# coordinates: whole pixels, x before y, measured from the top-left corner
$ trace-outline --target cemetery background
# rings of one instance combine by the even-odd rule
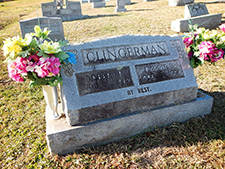
[[[27,88],[29,82],[22,84],[9,80],[7,73],[6,65],[1,63],[0,68],[0,82],[1,90],[0,97],[1,131],[0,135],[1,141],[1,145],[0,164],[1,168],[13,168],[44,167],[53,168],[61,167],[68,168],[72,166],[79,168],[88,167],[122,167],[147,168],[151,166],[156,168],[161,167],[207,167],[223,168],[225,162],[224,158],[225,138],[225,127],[224,123],[225,119],[225,71],[224,69],[225,63],[223,59],[214,66],[206,64],[200,68],[200,73],[197,80],[199,89],[203,91],[214,98],[214,103],[212,113],[204,117],[195,118],[181,124],[175,123],[169,126],[146,132],[137,136],[102,146],[83,150],[73,154],[65,156],[55,156],[51,157],[48,152],[45,136],[45,105],[41,88]],[[108,37],[117,35],[132,34],[162,34],[171,35],[176,33],[170,30],[170,25],[172,20],[183,17],[184,11],[184,7],[168,7],[168,1],[162,0],[145,3],[138,1],[132,1],[133,5],[126,5],[128,12],[124,13],[114,13],[115,1],[106,2],[106,8],[92,9],[90,4],[82,4],[82,13],[90,17],[86,19],[63,23],[65,35],[70,43],[77,42],[88,41],[101,37]],[[1,24],[4,28],[0,30],[1,37],[0,44],[3,38],[20,34],[19,25],[18,20],[27,19],[37,16],[37,7],[41,17],[40,4],[47,1],[31,2],[34,0],[24,3],[22,1],[14,1],[0,4],[0,11]],[[225,3],[207,4],[209,13],[223,13],[223,18],[225,11]],[[4,59],[1,50],[0,58],[2,62]],[[19,3],[21,9],[14,4]]]

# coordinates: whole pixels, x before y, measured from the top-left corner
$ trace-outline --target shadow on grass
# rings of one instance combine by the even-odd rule
[[[126,10],[129,11],[150,11],[154,9],[132,9],[130,10]]]
[[[96,18],[105,17],[111,17],[120,16],[116,14],[111,14],[113,15],[98,15],[88,16],[82,19],[83,20]]]
[[[224,140],[225,138],[225,92],[208,92],[203,90],[199,90],[214,98],[213,106],[211,114],[199,117],[192,118],[182,123],[175,122],[165,127],[160,127],[153,130],[150,129],[141,134],[125,139],[115,142],[100,146],[93,147],[78,151],[75,153],[82,154],[105,154],[109,156],[122,153],[126,153],[130,155],[139,153],[140,155],[145,154],[152,153],[151,157],[149,156],[144,157],[140,159],[145,161],[144,163],[152,164],[151,161],[152,155],[157,155],[157,153],[162,155],[164,154],[166,158],[174,154],[172,153],[163,154],[173,147],[177,148],[176,151],[179,151],[180,148],[194,145],[198,145],[200,143],[204,145],[215,139],[219,139]]]
[[[116,7],[116,5],[107,5],[103,8],[113,7]]]

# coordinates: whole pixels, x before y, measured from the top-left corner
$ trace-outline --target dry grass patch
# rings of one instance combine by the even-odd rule
[[[0,168],[90,168],[225,168],[225,68],[225,61],[221,60],[215,66],[206,64],[200,68],[200,73],[197,80],[199,89],[208,94],[214,98],[212,113],[206,116],[191,119],[183,123],[174,123],[166,127],[156,128],[131,138],[124,139],[120,141],[101,146],[89,148],[64,156],[50,156],[47,147],[45,136],[45,101],[44,103],[41,87],[31,88],[27,87],[29,82],[23,83],[15,83],[8,78],[6,65],[1,62],[4,60],[1,50],[0,55],[0,117]],[[83,15],[90,15],[87,19],[72,21],[63,23],[65,35],[68,35],[68,40],[72,43],[92,40],[98,38],[129,34],[149,34],[147,35],[160,34],[171,35],[177,33],[170,30],[170,24],[172,20],[183,18],[184,11],[184,7],[172,7],[168,6],[168,1],[164,0],[154,1],[144,3],[140,0],[136,0],[132,1],[132,5],[127,5],[128,12],[124,13],[114,13],[116,0],[106,2],[107,7],[99,9],[92,9],[90,4],[82,4]],[[0,12],[0,18],[2,19],[2,13],[7,13],[9,22],[6,27],[0,30],[1,37],[15,36],[20,34],[18,20],[31,18],[37,16],[37,6],[40,16],[40,3],[48,1],[20,0],[6,3],[14,3],[14,5],[6,6],[4,12]],[[216,4],[206,4],[210,13],[225,13],[225,3],[218,3]],[[11,20],[10,15],[19,15],[24,13],[26,8],[26,16],[19,17]]]

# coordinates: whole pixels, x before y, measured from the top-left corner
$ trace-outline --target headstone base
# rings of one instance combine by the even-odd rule
[[[84,147],[93,146],[104,144],[114,141],[133,136],[142,132],[146,130],[150,127],[154,129],[155,126],[159,127],[168,125],[174,122],[183,122],[191,118],[204,115],[211,113],[212,106],[213,102],[213,98],[201,92],[198,92],[198,96],[196,100],[186,103],[173,106],[170,106],[149,111],[135,112],[134,113],[96,122],[91,123],[86,125],[74,126],[69,126],[66,121],[65,117],[60,118],[59,120],[53,121],[48,119],[48,110],[46,107],[46,134],[48,146],[51,154],[56,154],[63,155],[71,153]]]
[[[104,2],[92,2],[92,8],[101,8],[106,6],[106,3]]]
[[[88,18],[88,15],[79,15],[65,14],[66,15],[60,14],[62,15],[48,16],[49,17],[60,17],[62,20],[62,22],[66,21],[70,21],[82,19]]]
[[[116,7],[115,12],[126,12],[127,11],[126,8],[117,8]]]
[[[189,26],[188,25],[190,24],[189,21],[193,24],[192,25],[198,24],[199,27],[204,27],[208,29],[217,27],[217,26],[221,24],[222,13],[218,14],[211,14],[205,15],[194,17],[187,19],[178,19],[174,21],[171,22],[171,30],[178,32],[188,32],[189,30],[188,31]]]

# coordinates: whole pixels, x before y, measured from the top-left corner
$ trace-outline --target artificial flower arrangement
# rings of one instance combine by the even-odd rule
[[[71,55],[73,53],[67,53],[62,51],[61,47],[66,45],[65,41],[53,42],[48,36],[49,32],[46,27],[43,32],[39,26],[35,26],[34,29],[35,33],[30,33],[26,34],[24,38],[18,36],[11,38],[5,39],[3,47],[4,55],[6,58],[5,62],[9,65],[7,66],[8,72],[9,77],[15,81],[19,82],[23,82],[27,79],[31,80],[30,86],[45,85],[55,86],[59,83],[62,83],[62,79],[60,75],[61,67],[62,64],[66,64],[69,58],[75,59],[75,57]],[[72,63],[75,63],[74,59]]]
[[[215,61],[216,62],[221,59],[224,58],[225,42],[225,24],[223,24],[219,26],[220,29],[210,31],[210,30],[204,28],[200,28],[199,29],[197,25],[192,26],[191,24],[190,27],[190,33],[185,34],[183,41],[185,44],[188,54],[189,60],[190,58],[190,63],[193,68],[197,68],[198,66],[202,65],[207,61],[215,65]]]

